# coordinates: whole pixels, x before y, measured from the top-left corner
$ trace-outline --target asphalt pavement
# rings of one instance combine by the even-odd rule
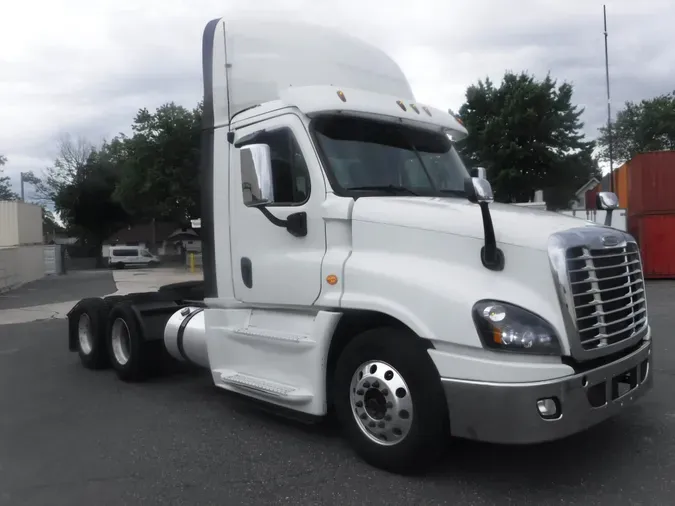
[[[307,426],[270,415],[214,387],[207,374],[182,373],[141,384],[123,384],[110,370],[94,372],[81,368],[76,354],[67,352],[65,319],[0,326],[0,505],[89,505],[220,505],[421,505],[672,505],[675,491],[675,399],[670,384],[675,374],[675,346],[670,342],[675,322],[675,282],[649,284],[649,311],[655,342],[655,389],[624,414],[586,432],[555,443],[527,447],[499,446],[454,440],[445,462],[424,477],[401,477],[375,469],[358,460],[333,426]]]
[[[26,284],[12,291],[0,293],[0,310],[38,306],[76,300],[83,298],[106,295],[116,291],[116,285],[113,279],[112,270],[86,270],[84,271],[73,271],[64,276],[49,276]]]

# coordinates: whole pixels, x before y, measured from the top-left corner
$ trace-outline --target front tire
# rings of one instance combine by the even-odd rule
[[[354,338],[346,347],[338,360],[335,373],[334,398],[336,413],[345,433],[357,453],[370,464],[393,472],[405,474],[420,472],[432,465],[441,457],[449,439],[449,422],[447,404],[438,373],[427,352],[428,344],[407,330],[392,328],[377,328],[365,332]]]

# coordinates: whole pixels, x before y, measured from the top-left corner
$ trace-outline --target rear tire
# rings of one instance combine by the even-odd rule
[[[371,465],[396,473],[409,474],[421,472],[438,461],[443,454],[449,439],[449,420],[446,400],[439,375],[427,352],[428,344],[407,330],[392,328],[378,328],[364,332],[353,339],[346,347],[339,358],[336,366],[333,397],[337,416],[347,437],[358,454]]]
[[[85,368],[94,370],[103,369],[109,366],[108,356],[106,346],[106,321],[109,310],[107,305],[101,298],[88,298],[80,301],[69,316],[69,323],[71,335],[76,341],[75,348],[78,352],[82,364]]]
[[[120,379],[126,382],[142,381],[148,377],[151,371],[154,355],[152,351],[158,347],[153,345],[158,343],[149,343],[144,341],[140,324],[129,302],[124,301],[116,304],[110,313],[107,335],[107,346],[110,362]]]

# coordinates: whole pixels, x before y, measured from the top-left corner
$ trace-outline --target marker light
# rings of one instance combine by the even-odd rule
[[[407,110],[405,106],[401,100],[397,100],[396,102],[403,111],[407,111]]]
[[[338,96],[343,102],[346,102],[346,97],[342,90],[340,90],[336,92]]]
[[[561,351],[559,339],[553,327],[546,321],[540,317],[520,307],[503,302],[493,301],[480,301],[473,306],[473,319],[484,347],[495,350],[548,355],[560,355]]]

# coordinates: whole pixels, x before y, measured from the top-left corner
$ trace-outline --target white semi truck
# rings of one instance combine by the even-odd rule
[[[497,443],[537,443],[575,434],[624,410],[651,387],[652,348],[640,254],[634,238],[621,231],[561,215],[492,202],[492,191],[481,170],[469,171],[453,146],[468,133],[455,116],[416,101],[402,70],[385,53],[353,37],[309,25],[242,18],[211,20],[203,34],[204,117],[201,173],[204,282],[170,285],[155,292],[81,300],[69,314],[69,347],[89,369],[112,366],[123,381],[136,381],[148,376],[161,353],[210,370],[216,386],[314,420],[335,413],[356,451],[371,464],[397,472],[419,471],[441,455],[450,436]],[[614,194],[600,194],[600,207],[611,210],[617,206]]]

